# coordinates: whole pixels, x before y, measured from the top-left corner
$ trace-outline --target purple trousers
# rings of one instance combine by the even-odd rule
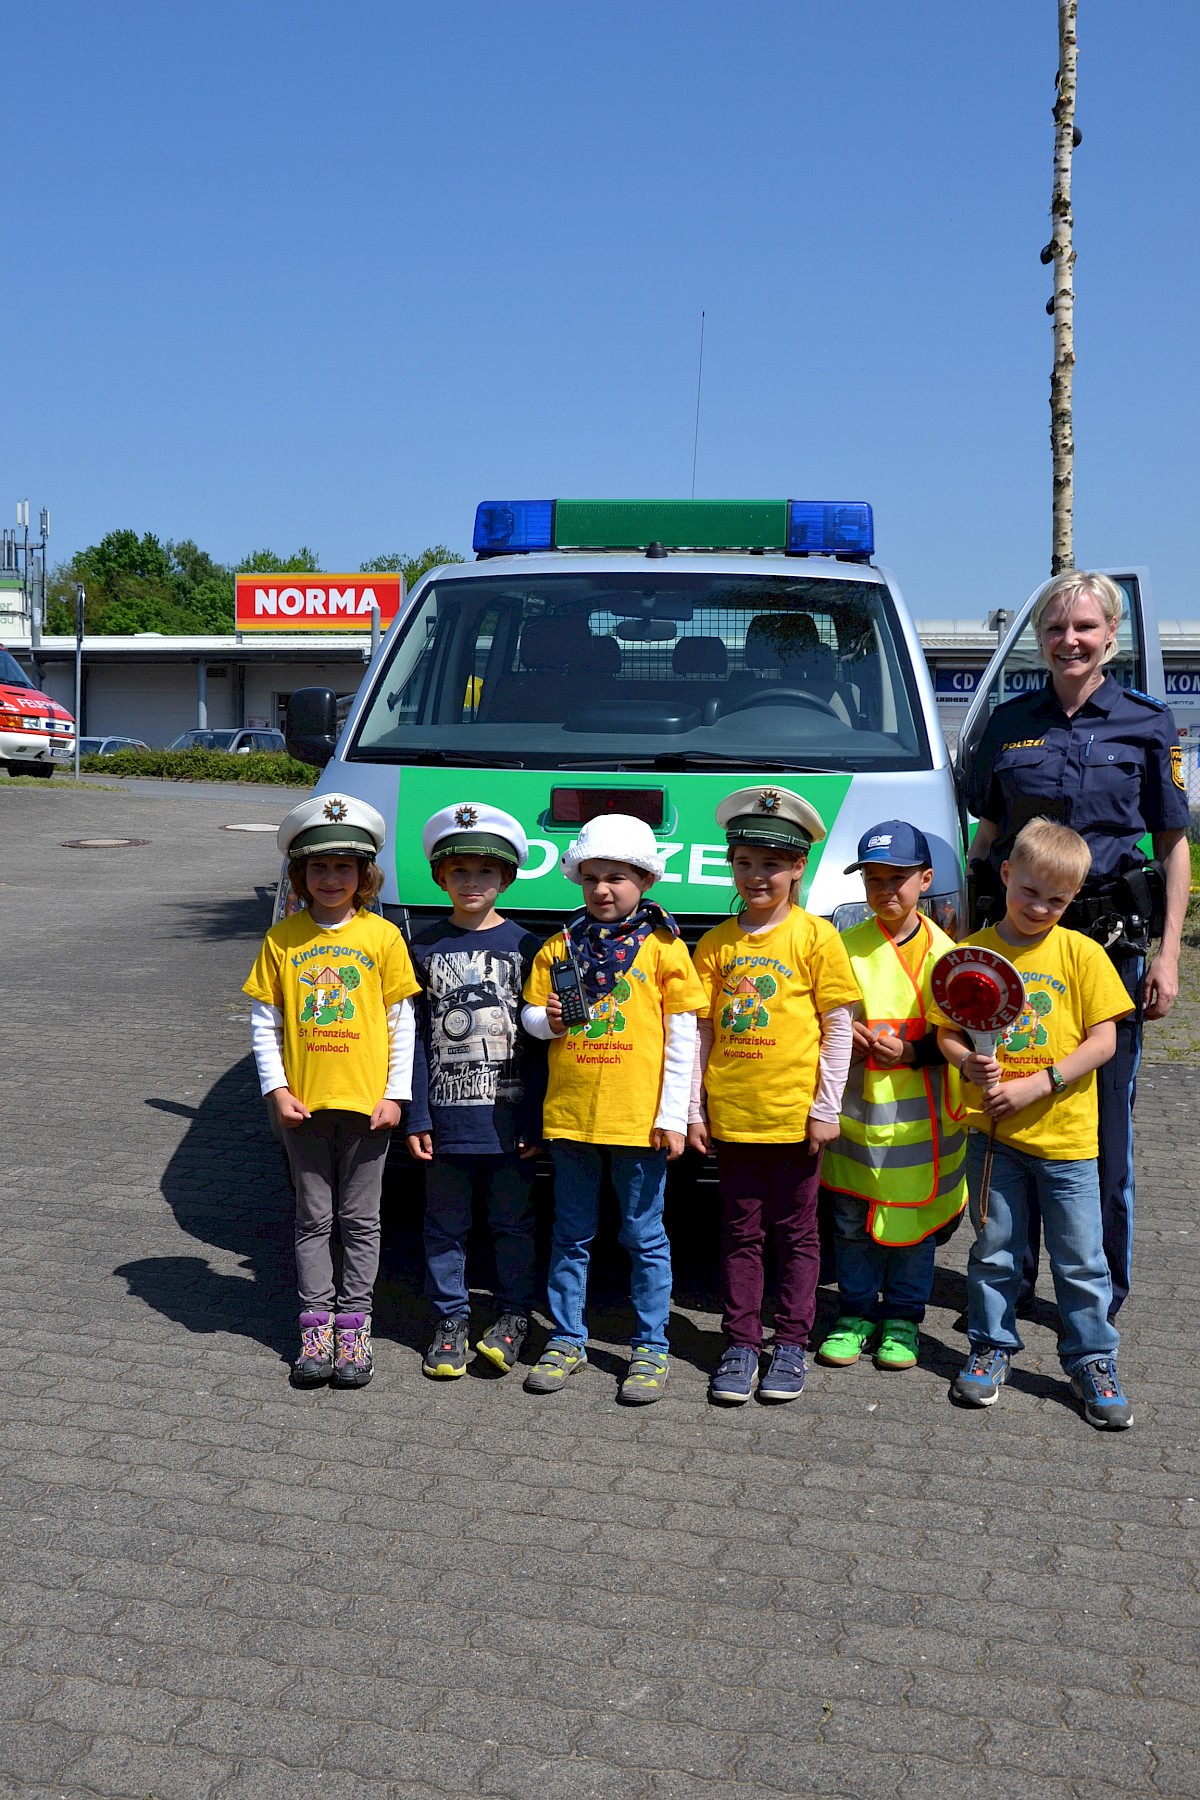
[[[814,1321],[820,1262],[817,1220],[817,1200],[821,1159],[806,1144],[744,1144],[718,1141],[714,1143],[722,1201],[721,1264],[724,1331],[731,1344],[761,1351],[763,1340],[764,1255],[768,1232],[775,1250],[778,1284],[774,1342],[806,1348]]]

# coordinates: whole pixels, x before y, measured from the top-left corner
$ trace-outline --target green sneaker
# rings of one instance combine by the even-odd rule
[[[836,1366],[849,1366],[855,1363],[875,1337],[877,1328],[874,1322],[861,1317],[847,1315],[838,1318],[832,1330],[817,1350],[818,1361]]]
[[[560,1390],[570,1375],[587,1362],[584,1346],[560,1341],[548,1344],[526,1378],[524,1384],[525,1391],[532,1393],[548,1393]]]
[[[880,1335],[874,1358],[876,1366],[882,1370],[901,1370],[913,1367],[917,1363],[918,1326],[910,1321],[893,1319],[884,1321],[880,1329]]]
[[[668,1357],[666,1352],[640,1346],[633,1349],[628,1373],[619,1390],[619,1399],[628,1404],[648,1404],[659,1400],[663,1396],[669,1373]]]

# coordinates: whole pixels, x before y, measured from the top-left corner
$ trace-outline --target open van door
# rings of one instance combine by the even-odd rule
[[[1045,685],[1050,676],[1038,649],[1031,622],[1033,606],[1050,581],[1041,583],[1020,610],[982,678],[962,726],[954,762],[960,796],[965,794],[975,752],[995,706]],[[1125,605],[1117,636],[1117,650],[1107,670],[1122,687],[1137,689],[1163,701],[1166,697],[1161,645],[1147,569],[1104,569],[1122,590]]]

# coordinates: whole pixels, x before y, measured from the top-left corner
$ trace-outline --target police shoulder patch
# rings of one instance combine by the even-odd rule
[[[1186,783],[1184,778],[1182,762],[1182,747],[1178,744],[1172,744],[1169,748],[1171,774],[1173,783],[1180,789],[1186,791]]]
[[[1162,712],[1168,710],[1168,703],[1133,687],[1127,687],[1121,691],[1132,698],[1142,701],[1156,710]]]

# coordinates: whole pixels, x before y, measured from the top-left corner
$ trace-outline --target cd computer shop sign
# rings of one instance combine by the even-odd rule
[[[380,630],[386,630],[398,612],[403,594],[403,578],[400,574],[384,573],[347,575],[289,572],[282,574],[236,576],[236,630],[240,632],[371,632],[373,615],[378,608]]]

